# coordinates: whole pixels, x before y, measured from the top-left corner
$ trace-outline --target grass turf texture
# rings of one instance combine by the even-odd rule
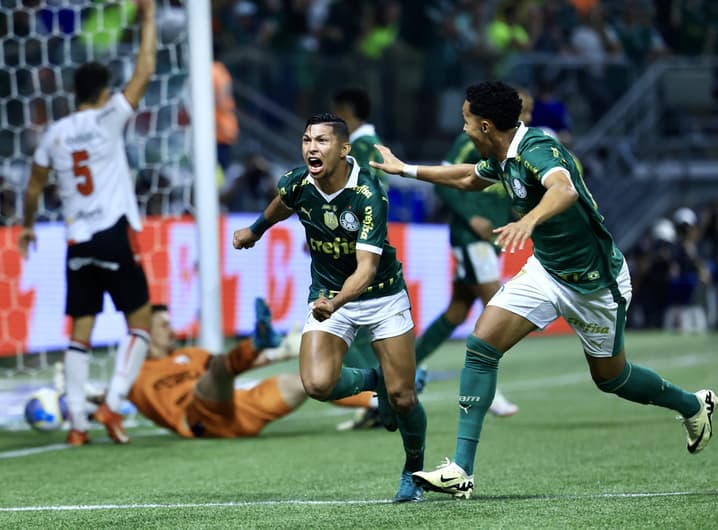
[[[693,456],[686,452],[684,430],[671,411],[633,404],[595,390],[575,337],[535,337],[522,342],[502,360],[499,385],[522,409],[510,419],[487,418],[479,448],[474,496],[470,501],[455,501],[447,496],[429,492],[419,504],[393,505],[388,502],[396,490],[403,459],[399,434],[379,430],[338,433],[333,427],[352,412],[309,401],[297,413],[271,425],[258,439],[185,441],[148,426],[130,431],[135,436],[130,446],[111,446],[102,431],[93,431],[93,446],[9,457],[10,451],[63,443],[65,433],[5,432],[0,437],[0,528],[648,528],[718,528],[718,441],[713,441],[703,453]],[[681,336],[653,333],[629,333],[626,344],[632,361],[654,368],[664,377],[692,391],[707,387],[718,389],[718,356],[714,336]],[[458,372],[463,362],[463,343],[446,343],[429,361],[430,381],[422,397],[428,414],[427,468],[437,464],[443,456],[453,456],[458,410],[456,403]],[[290,371],[297,366],[288,362],[272,371]]]

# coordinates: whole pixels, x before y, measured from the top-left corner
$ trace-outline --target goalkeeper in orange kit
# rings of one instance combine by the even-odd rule
[[[270,311],[263,299],[255,301],[256,319],[255,330],[252,337],[243,340],[228,353],[215,355],[201,348],[193,347],[176,348],[174,332],[170,325],[168,309],[163,305],[154,305],[152,311],[149,353],[131,390],[128,397],[141,413],[156,424],[170,429],[184,437],[211,437],[232,438],[258,435],[267,424],[292,412],[307,399],[298,373],[276,375],[263,380],[250,388],[234,388],[234,378],[249,369],[298,356],[300,333],[290,333],[283,339],[272,330]],[[341,406],[357,406],[361,400],[370,400],[371,392],[334,402]]]

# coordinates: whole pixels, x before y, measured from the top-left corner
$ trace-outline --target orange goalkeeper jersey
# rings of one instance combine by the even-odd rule
[[[143,415],[157,424],[168,428],[185,437],[194,437],[185,420],[186,407],[191,403],[196,382],[204,374],[211,355],[208,351],[195,347],[187,347],[175,351],[167,357],[160,359],[148,359],[143,363],[140,372],[129,393],[129,399]]]

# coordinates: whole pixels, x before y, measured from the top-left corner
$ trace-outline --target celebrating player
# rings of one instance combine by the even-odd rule
[[[504,252],[522,249],[529,238],[533,240],[534,252],[521,271],[494,296],[480,316],[473,332],[467,339],[465,365],[461,372],[459,395],[459,424],[455,456],[434,471],[414,473],[415,480],[425,488],[467,498],[471,495],[474,484],[474,462],[482,424],[495,390],[499,360],[507,350],[533,330],[544,328],[560,316],[565,318],[580,338],[593,380],[599,389],[637,403],[657,405],[679,412],[687,432],[687,450],[695,454],[705,447],[712,434],[711,420],[716,394],[708,389],[692,394],[668,382],[651,370],[627,361],[624,346],[625,314],[631,297],[631,283],[627,264],[608,231],[572,154],[550,135],[520,123],[521,101],[516,91],[502,82],[484,82],[468,87],[463,108],[464,130],[483,158],[476,165],[430,166],[406,165],[384,146],[378,146],[385,162],[371,164],[385,172],[468,190],[485,188],[496,182],[502,183],[521,219],[493,229]]]
[[[74,74],[74,87],[77,110],[50,126],[36,150],[24,204],[24,223],[19,239],[19,249],[22,256],[27,258],[29,246],[37,241],[33,227],[39,198],[47,182],[51,169],[55,171],[67,233],[66,277],[67,281],[66,312],[72,319],[70,343],[65,355],[67,399],[71,425],[67,440],[69,445],[82,445],[88,442],[84,387],[88,377],[90,340],[96,316],[102,309],[104,293],[109,293],[116,308],[124,312],[129,333],[119,345],[113,374],[105,402],[94,414],[117,444],[129,442],[118,411],[120,401],[127,393],[147,353],[150,310],[147,281],[141,263],[135,235],[141,228],[141,221],[125,151],[123,129],[143,95],[148,82],[155,70],[156,37],[154,0],[137,0],[142,15],[141,38],[133,74],[121,93],[110,95],[110,70],[103,64],[92,62],[79,67]]]
[[[234,232],[233,244],[236,249],[252,248],[267,229],[296,212],[304,226],[311,259],[311,283],[309,295],[309,310],[303,331],[300,353],[300,373],[305,390],[313,398],[324,401],[337,399],[366,390],[377,389],[380,410],[384,424],[394,430],[398,427],[402,436],[406,457],[395,502],[420,501],[422,492],[413,482],[411,473],[423,467],[426,417],[415,391],[415,363],[413,322],[401,264],[387,238],[387,196],[379,182],[351,156],[346,123],[336,115],[328,113],[312,116],[307,122],[302,139],[302,151],[305,164],[286,173],[279,181],[279,194],[252,225]],[[381,370],[343,367],[342,361],[360,326],[367,326]]]

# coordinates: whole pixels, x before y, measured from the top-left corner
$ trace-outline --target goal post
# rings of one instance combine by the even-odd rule
[[[196,204],[195,215],[198,231],[200,290],[200,346],[212,352],[219,353],[223,349],[220,278],[218,224],[219,219],[218,190],[215,176],[217,163],[214,118],[214,100],[211,77],[212,49],[210,0],[194,0],[187,3],[190,62],[190,81],[192,105],[192,119],[193,157]]]
[[[26,262],[17,253],[17,235],[22,218],[23,196],[30,172],[32,154],[46,127],[74,110],[73,72],[82,62],[94,60],[108,65],[112,72],[112,91],[117,91],[130,79],[139,43],[140,32],[133,0],[55,0],[51,2],[9,1],[0,3],[0,49],[4,58],[0,74],[0,293],[0,357],[17,356],[16,369],[24,370],[24,353],[41,353],[66,347],[62,344],[69,328],[63,315],[64,295],[63,267],[64,243],[58,196],[53,175],[41,198],[37,218],[38,245]],[[199,344],[213,352],[221,352],[223,341],[219,261],[219,220],[211,77],[210,0],[194,0],[181,4],[172,0],[157,0],[157,69],[125,131],[127,156],[133,173],[140,211],[146,217],[143,239],[152,241],[152,245],[143,249],[143,260],[152,277],[165,273],[168,239],[152,237],[160,233],[158,223],[174,219],[180,224],[191,215],[197,228],[194,238],[198,249],[183,265],[182,278],[191,294],[172,307],[172,313],[192,312],[198,323],[184,327],[184,337],[199,338]],[[114,344],[124,328],[124,322],[107,299],[92,336],[99,346]],[[151,285],[152,302],[169,303],[167,285]]]

